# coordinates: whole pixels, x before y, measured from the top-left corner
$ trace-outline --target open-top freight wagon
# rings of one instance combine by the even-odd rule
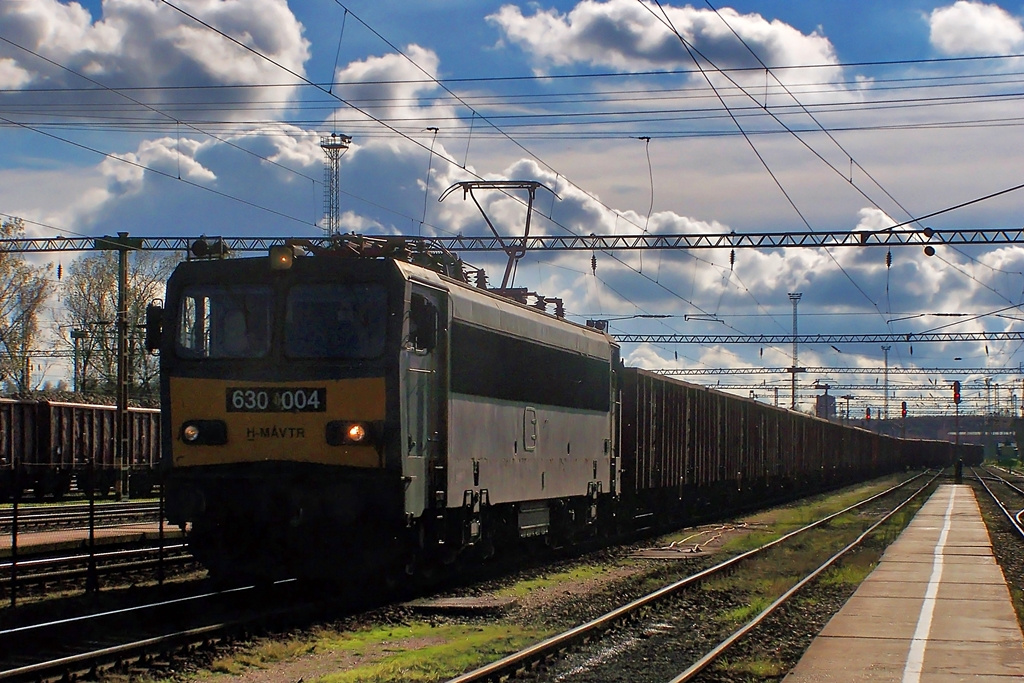
[[[72,490],[87,491],[91,486],[96,494],[104,495],[114,488],[118,470],[115,460],[115,436],[116,408],[112,406],[42,400],[0,399],[0,500],[10,500],[16,495],[30,494],[38,500],[47,497],[62,498]],[[129,428],[127,457],[121,468],[127,477],[128,491],[135,497],[151,493],[156,482],[160,455],[160,413],[158,409],[129,408]]]

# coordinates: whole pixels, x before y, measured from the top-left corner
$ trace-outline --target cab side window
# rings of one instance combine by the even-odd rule
[[[410,304],[409,329],[409,341],[412,347],[418,350],[428,352],[433,350],[437,342],[438,316],[437,308],[425,296],[413,293]]]

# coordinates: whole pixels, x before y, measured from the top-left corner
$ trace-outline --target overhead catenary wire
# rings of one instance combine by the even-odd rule
[[[760,163],[795,213],[808,230],[813,232],[812,226],[752,140],[735,116],[698,58],[704,59],[717,73],[717,66],[709,59],[687,41],[676,28],[659,0],[653,0],[661,11],[663,19],[658,17],[652,8],[642,0],[638,0],[642,6],[667,27],[677,38],[705,81],[715,94],[721,105]],[[868,302],[878,309],[877,305],[828,249],[824,249],[826,254]]]
[[[760,66],[765,69],[766,77],[770,74],[779,86],[801,110],[806,115],[813,121],[817,129],[825,133],[828,138],[850,161],[851,171],[854,166],[873,182],[885,195],[892,202],[911,218],[911,222],[918,222],[925,217],[915,218],[913,213],[908,210],[858,162],[835,137],[779,78],[773,74],[771,69],[749,45],[709,0],[704,1],[722,21],[737,39],[757,61]],[[670,17],[659,1],[655,0],[664,18],[663,22],[672,30],[683,44],[698,69],[703,69],[693,53],[701,54],[695,48],[691,49],[689,44],[672,24]],[[770,175],[788,199],[790,198],[756,149],[749,137],[744,136]],[[810,146],[804,139],[794,133],[795,137],[816,156],[829,167],[841,175],[838,169]],[[856,288],[878,309],[877,303],[873,302],[827,249],[829,255]],[[876,207],[880,209],[877,203],[855,183],[851,174],[848,180],[861,194]],[[731,83],[753,100],[754,99],[746,90],[726,75]],[[789,126],[773,115],[771,116],[789,132]],[[715,84],[705,75],[708,85],[718,93]],[[648,7],[641,0],[641,4],[657,17],[652,8]],[[803,220],[803,216],[790,199],[791,204]],[[888,276],[886,282],[886,294],[888,299]],[[723,107],[728,106],[719,94]],[[717,68],[711,60],[707,60],[713,67]],[[887,259],[887,270],[891,262]],[[735,125],[739,128],[739,123],[734,120]],[[1003,190],[1001,194],[1011,190]],[[768,110],[766,102],[764,108]],[[807,224],[808,229],[812,228]]]
[[[455,97],[474,114],[474,119],[478,114],[481,119],[493,128],[497,130],[506,138],[531,157],[553,172],[557,173],[568,183],[577,188],[606,210],[618,216],[622,214],[607,205],[590,192],[579,186],[564,175],[556,170],[549,164],[499,128],[491,121],[464,102],[451,90],[434,76],[430,74],[403,52],[360,18],[353,13],[352,16],[399,54],[430,78],[448,93]],[[547,219],[563,230],[572,233],[567,227],[556,221],[548,214]],[[633,268],[617,257],[612,254],[612,258],[643,276],[642,269],[638,270]],[[344,8],[349,9],[339,0],[335,0],[336,4]],[[702,312],[705,312],[690,301],[683,299]],[[680,296],[673,291],[665,288],[675,296]],[[653,207],[653,183],[652,185],[652,209]],[[168,0],[161,0],[167,4]]]

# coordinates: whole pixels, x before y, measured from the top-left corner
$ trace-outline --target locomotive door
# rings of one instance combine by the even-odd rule
[[[445,292],[413,283],[407,320],[407,333],[403,343],[400,366],[402,387],[401,394],[403,473],[405,484],[405,513],[419,518],[431,497],[431,468],[443,465],[443,409],[445,398],[443,379],[447,349],[446,328],[447,313]]]

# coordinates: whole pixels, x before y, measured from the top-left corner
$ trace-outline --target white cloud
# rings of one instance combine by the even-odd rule
[[[515,5],[506,5],[487,18],[504,32],[507,40],[528,52],[539,71],[580,63],[629,71],[650,68],[692,68],[694,64],[688,52],[660,14],[656,17],[649,9],[654,5],[643,5],[632,0],[583,0],[567,13],[540,9],[528,17]],[[698,51],[720,68],[757,66],[756,60],[733,34],[733,29],[767,65],[771,66],[837,64],[834,48],[828,39],[817,32],[805,34],[779,20],[770,21],[758,14],[741,14],[730,8],[720,9],[719,15],[710,10],[664,5],[665,12],[673,27]],[[790,76],[795,79],[818,82],[837,78],[838,70],[832,69],[811,74],[808,69]]]
[[[965,0],[959,0],[952,5],[933,10],[929,16],[931,44],[939,51],[947,55],[1000,54],[1019,52],[1024,45],[1024,29],[1019,20],[997,5]]]
[[[228,85],[254,83],[297,84],[299,79],[164,4],[147,0],[108,0],[103,3],[103,17],[96,21],[77,3],[65,4],[52,0],[22,0],[0,4],[0,34],[8,36],[25,50],[5,44],[0,45],[0,80],[6,70],[18,69],[20,87],[38,86],[87,88],[95,86],[71,72],[78,72],[109,88]],[[300,75],[311,48],[285,0],[250,0],[244,3],[227,0],[180,0],[182,9]],[[196,97],[233,103],[221,116],[241,116],[250,101],[240,100],[235,92],[197,91]],[[179,94],[156,90],[146,94],[148,102],[157,107]],[[92,100],[127,104],[127,100],[99,92]],[[73,103],[86,104],[91,99],[79,91],[70,96]],[[286,100],[293,94],[288,89],[275,90],[274,101]]]
[[[27,71],[19,66],[13,59],[3,58],[0,61],[0,88],[9,89],[14,89],[22,87],[31,80],[31,74]]]
[[[262,155],[273,162],[296,168],[306,168],[321,164],[325,158],[320,143],[320,135],[315,132],[302,129],[295,126],[281,124],[276,126],[262,129],[258,132],[250,133],[241,138],[235,138],[235,142],[244,142],[248,139],[252,139],[268,147]]]
[[[340,98],[358,107],[375,118],[395,120],[422,119],[422,122],[405,124],[420,131],[432,120],[452,115],[452,108],[446,105],[422,106],[417,105],[419,99],[435,91],[440,93],[440,86],[428,80],[427,74],[437,75],[440,63],[438,55],[431,50],[415,45],[411,45],[402,50],[409,59],[397,54],[387,54],[353,62],[338,70],[335,78],[340,84],[334,91]],[[366,119],[346,106],[338,111],[344,117],[354,117],[361,120]]]
[[[198,183],[210,183],[216,179],[216,175],[197,161],[195,155],[202,145],[198,142],[187,138],[162,138],[143,141],[135,152],[119,155],[113,155],[100,164],[100,171],[107,176],[109,188],[115,197],[118,194],[130,194],[141,191],[146,169],[157,171],[169,177],[178,177]]]

